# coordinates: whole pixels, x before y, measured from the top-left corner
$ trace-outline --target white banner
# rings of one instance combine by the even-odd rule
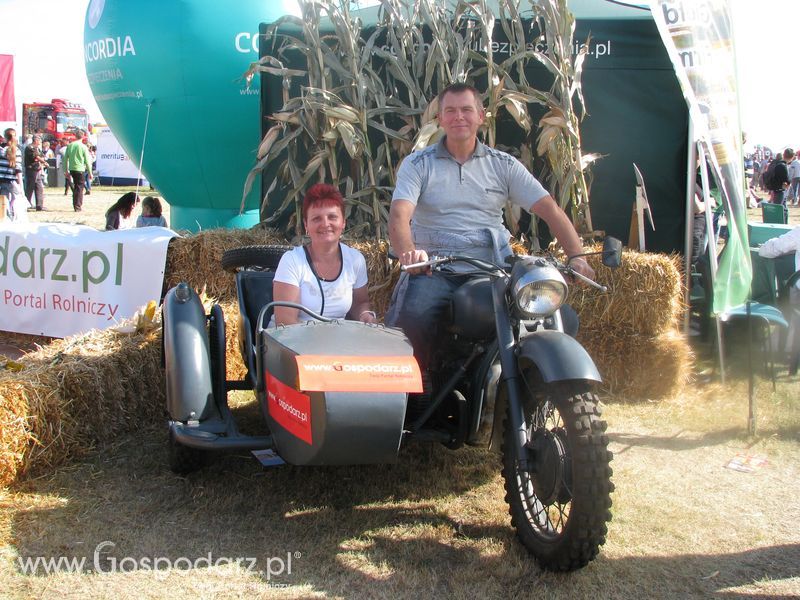
[[[149,182],[145,178],[138,170],[137,165],[132,162],[110,129],[104,128],[98,132],[96,159],[98,175],[103,185],[134,185],[138,177],[141,181],[141,185],[148,186]]]
[[[177,234],[167,228],[149,227],[116,231],[101,232],[86,226],[59,224],[30,223],[26,224],[0,224],[0,330],[37,335],[64,337],[94,329],[108,328],[134,315],[137,310],[151,300],[159,301],[162,289],[168,241]]]

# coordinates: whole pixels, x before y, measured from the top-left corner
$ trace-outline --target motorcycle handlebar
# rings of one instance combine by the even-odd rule
[[[465,262],[485,271],[488,273],[494,270],[499,271],[503,271],[503,269],[492,263],[470,257],[453,255],[455,256],[434,257],[426,261],[405,265],[401,265],[401,270],[405,271],[430,267],[434,267],[451,262]],[[608,287],[598,283],[578,272],[570,266],[563,264],[551,257],[549,260],[557,268],[563,272],[580,280],[604,293],[608,292]]]

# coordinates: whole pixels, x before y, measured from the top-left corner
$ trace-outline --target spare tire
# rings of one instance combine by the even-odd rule
[[[284,253],[293,248],[292,246],[278,245],[254,245],[252,246],[245,246],[225,251],[222,256],[221,263],[224,270],[233,272],[241,268],[275,269]]]

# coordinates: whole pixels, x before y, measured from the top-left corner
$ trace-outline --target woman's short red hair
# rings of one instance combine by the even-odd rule
[[[338,189],[334,186],[329,184],[317,183],[309,188],[304,196],[302,210],[304,219],[310,208],[320,206],[337,206],[344,218],[344,200]]]

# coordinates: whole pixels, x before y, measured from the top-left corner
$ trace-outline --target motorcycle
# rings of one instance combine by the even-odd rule
[[[185,283],[170,290],[164,300],[164,342],[170,439],[170,467],[181,474],[201,467],[211,450],[248,449],[257,452],[265,464],[332,465],[396,462],[400,445],[415,442],[439,442],[454,450],[466,444],[500,451],[506,498],[517,537],[543,568],[562,572],[581,568],[595,558],[606,537],[613,487],[606,429],[593,387],[602,380],[591,358],[575,337],[578,317],[566,303],[569,277],[605,290],[553,256],[514,256],[503,266],[465,256],[437,257],[405,268],[428,268],[466,280],[456,291],[440,327],[440,336],[427,373],[420,373],[408,341],[399,328],[327,319],[298,304],[271,301],[273,270],[283,249],[269,247],[249,247],[227,252],[222,265],[235,269],[240,311],[240,346],[248,372],[243,381],[225,381],[225,326],[221,308],[216,304],[207,316],[198,297]],[[227,405],[228,390],[254,388],[270,435],[250,436],[241,434]],[[275,305],[293,306],[314,317],[308,323],[276,328],[265,327]],[[620,264],[621,242],[606,237],[601,251],[603,263],[612,268]]]

